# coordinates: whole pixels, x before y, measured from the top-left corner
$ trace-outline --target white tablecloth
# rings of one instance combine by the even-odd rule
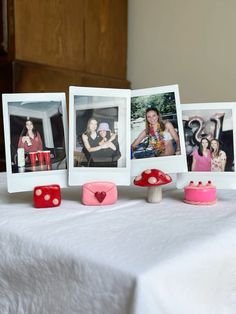
[[[75,313],[84,314],[236,314],[236,191],[218,191],[218,203],[212,206],[195,206],[182,203],[183,191],[174,189],[163,193],[163,201],[159,204],[150,204],[145,202],[145,189],[134,187],[119,187],[119,199],[116,204],[104,207],[88,207],[80,204],[81,187],[62,190],[63,199],[61,207],[46,209],[35,209],[32,205],[32,192],[7,194],[4,174],[0,174],[0,313],[67,314]]]

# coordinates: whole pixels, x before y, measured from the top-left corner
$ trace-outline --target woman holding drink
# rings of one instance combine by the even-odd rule
[[[26,122],[25,126],[22,131],[18,142],[18,148],[25,148],[23,149],[27,152],[36,152],[43,149],[43,146],[41,137],[39,133],[35,127],[34,127],[33,123],[29,118]]]
[[[28,153],[30,158],[31,164],[33,168],[36,166],[36,160],[38,159],[40,166],[42,167],[44,163],[44,158],[46,163],[46,164],[49,168],[51,163],[50,160],[50,151],[43,151],[43,145],[42,140],[40,134],[34,126],[32,120],[28,119],[27,119],[24,127],[20,135],[20,137],[18,143],[18,149],[24,149],[24,152]],[[24,164],[24,162],[21,163]]]

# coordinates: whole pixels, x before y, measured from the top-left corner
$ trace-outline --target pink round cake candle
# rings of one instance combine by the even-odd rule
[[[184,193],[185,199],[184,197],[184,202],[191,204],[198,205],[208,205],[215,204],[216,202],[216,186],[212,185],[211,181],[208,181],[206,185],[202,184],[201,180],[196,186],[193,181],[190,181],[189,185],[184,188]]]

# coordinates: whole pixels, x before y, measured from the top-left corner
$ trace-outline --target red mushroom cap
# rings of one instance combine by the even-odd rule
[[[166,174],[160,170],[156,169],[148,169],[144,171],[139,176],[135,177],[134,181],[133,181],[135,185],[140,186],[150,187],[151,186],[158,186],[170,183],[171,181],[172,183],[172,178],[167,174]]]

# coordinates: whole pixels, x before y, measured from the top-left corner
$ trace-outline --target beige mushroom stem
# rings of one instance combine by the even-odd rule
[[[147,201],[150,203],[157,203],[161,201],[162,199],[162,187],[160,186],[151,186],[153,187],[148,187],[147,192]]]

